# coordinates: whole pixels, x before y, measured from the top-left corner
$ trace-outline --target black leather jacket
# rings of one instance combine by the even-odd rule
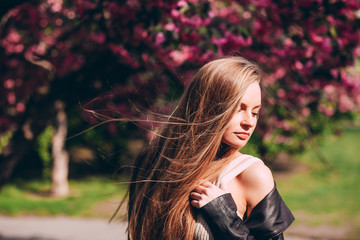
[[[208,203],[199,210],[209,225],[215,240],[218,239],[236,240],[269,239],[283,239],[283,233],[291,224],[294,220],[293,215],[285,204],[278,192],[275,185],[273,190],[265,196],[263,200],[256,205],[248,217],[243,220],[238,216],[236,205],[230,193],[225,194],[220,196]]]

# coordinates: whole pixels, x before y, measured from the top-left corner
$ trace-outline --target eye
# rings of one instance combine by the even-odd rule
[[[247,108],[248,107],[244,104],[241,104],[238,110],[238,112],[241,112],[242,110],[246,110]]]
[[[259,113],[255,112],[252,112],[252,116],[258,118],[259,118]]]

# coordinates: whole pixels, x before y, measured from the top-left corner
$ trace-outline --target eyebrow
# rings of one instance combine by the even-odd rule
[[[253,109],[261,108],[262,107],[261,103],[260,105],[258,105],[252,108]],[[243,105],[247,107],[249,106],[245,103],[241,103],[240,106],[241,107]]]

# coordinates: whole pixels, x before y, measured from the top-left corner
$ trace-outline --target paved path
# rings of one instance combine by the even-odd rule
[[[126,240],[127,238],[125,232],[126,228],[126,224],[115,221],[109,224],[108,224],[106,220],[96,219],[86,219],[63,217],[32,217],[28,216],[16,217],[8,217],[0,216],[0,240],[105,240]]]
[[[14,217],[0,216],[0,240],[127,240],[126,232],[126,224],[121,222],[115,221],[109,224],[105,219],[92,219],[61,217],[48,217],[28,216]],[[324,226],[314,227],[296,226],[292,225],[285,233],[286,240],[337,240],[350,239],[345,237],[349,231],[351,227],[345,227]],[[353,239],[360,239],[358,238],[350,238]]]
[[[126,232],[126,224],[116,221],[109,224],[106,220],[100,219],[90,219],[61,217],[44,217],[30,216],[12,217],[0,216],[0,240],[127,240]],[[287,238],[287,240],[304,240],[304,238]]]

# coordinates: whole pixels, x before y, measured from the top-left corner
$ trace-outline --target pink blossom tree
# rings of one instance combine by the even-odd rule
[[[184,0],[178,1],[145,1],[79,0],[75,1],[55,0],[0,1],[1,16],[0,29],[1,106],[0,127],[1,144],[0,171],[0,183],[9,177],[12,169],[35,144],[37,136],[49,125],[60,126],[57,117],[60,111],[55,106],[62,105],[69,120],[83,114],[83,119],[91,124],[95,124],[97,120],[77,107],[80,103],[88,109],[94,109],[105,118],[130,117],[149,117],[134,110],[133,105],[166,113],[170,109],[168,105],[178,98],[194,70],[208,61],[224,55],[239,54],[260,64],[265,74],[263,82],[264,102],[260,124],[250,147],[257,150],[264,159],[270,160],[282,151],[292,153],[301,150],[309,136],[320,136],[327,128],[359,111],[360,95],[359,72],[348,70],[360,56],[359,11],[360,4],[357,0],[341,1],[321,1],[317,0],[299,1],[226,1],[219,0],[203,1]],[[111,123],[107,126],[113,134],[124,135],[127,130],[120,131],[116,124]]]

